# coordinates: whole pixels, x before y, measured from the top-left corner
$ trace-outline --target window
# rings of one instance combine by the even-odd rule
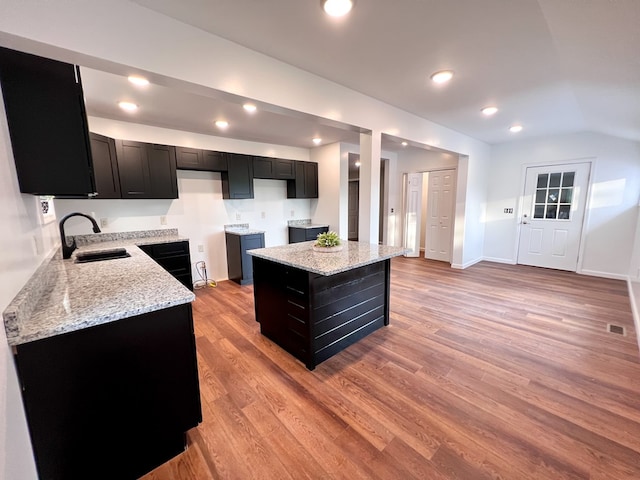
[[[538,174],[534,206],[533,218],[540,219],[563,220],[569,220],[570,217],[574,186],[575,172],[563,172]]]

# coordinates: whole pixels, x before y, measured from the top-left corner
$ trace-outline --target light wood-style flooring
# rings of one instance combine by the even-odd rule
[[[447,264],[419,259],[396,258],[392,262],[391,325],[379,330],[310,371],[262,335],[254,319],[252,287],[222,281],[217,288],[198,291],[194,309],[204,422],[189,432],[189,450],[146,476],[144,480],[217,479],[462,479],[466,480],[583,479],[640,479],[640,361],[625,282],[536,268],[483,262],[464,270],[453,270]],[[625,327],[626,336],[606,332],[608,322]]]

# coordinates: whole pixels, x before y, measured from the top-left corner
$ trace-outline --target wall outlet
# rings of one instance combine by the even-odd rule
[[[293,218],[295,214],[295,211],[293,210],[291,210],[290,214],[291,218]]]
[[[236,213],[235,217],[236,219],[236,221],[240,221],[241,219],[241,215],[240,213]]]
[[[202,253],[203,251],[204,253],[204,247],[201,243],[197,248],[198,248],[198,252]]]
[[[390,210],[391,215],[392,214],[395,213],[395,209],[392,207]]]
[[[101,228],[105,228],[108,227],[109,223],[107,218],[100,218],[100,226]]]
[[[266,218],[266,212],[262,211],[261,214],[261,218],[264,219]]]
[[[160,225],[167,225],[167,220],[166,216],[162,215],[161,217],[160,215]]]

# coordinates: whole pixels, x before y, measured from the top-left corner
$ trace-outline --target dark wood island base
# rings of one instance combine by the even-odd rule
[[[321,275],[254,256],[254,291],[256,319],[260,324],[262,333],[304,363],[309,370],[372,332],[389,323],[390,258],[331,275]]]

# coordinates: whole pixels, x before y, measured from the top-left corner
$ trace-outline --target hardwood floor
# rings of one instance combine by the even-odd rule
[[[464,270],[452,270],[447,264],[419,259],[396,258],[392,261],[391,323],[318,366],[313,372],[261,335],[254,319],[252,287],[222,281],[217,288],[198,291],[194,307],[204,422],[188,433],[190,446],[185,453],[145,476],[144,480],[213,479],[539,479],[640,479],[640,364],[626,283],[531,267],[481,263]],[[625,326],[626,336],[606,332],[608,323]]]

